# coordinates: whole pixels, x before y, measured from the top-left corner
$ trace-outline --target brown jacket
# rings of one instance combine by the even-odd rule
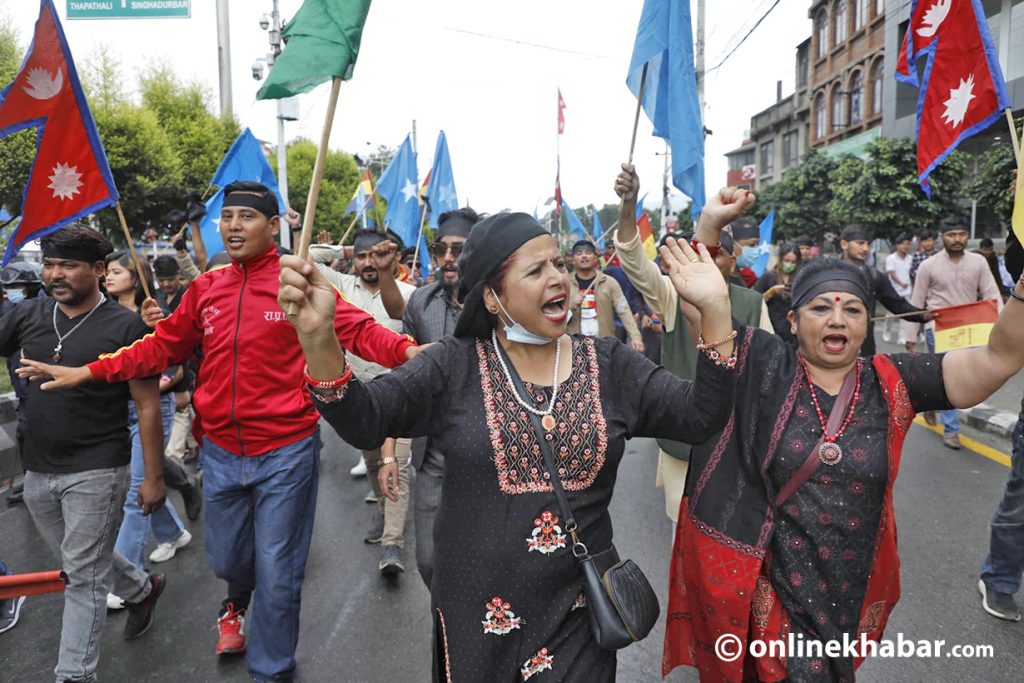
[[[615,337],[614,317],[618,317],[622,323],[630,340],[640,339],[641,335],[628,303],[618,282],[613,278],[598,270],[592,285],[596,299],[598,327],[598,335],[602,337]],[[568,322],[567,333],[578,334],[581,330],[581,309],[579,299],[580,292],[576,276],[570,276],[569,302],[572,307],[572,319]]]

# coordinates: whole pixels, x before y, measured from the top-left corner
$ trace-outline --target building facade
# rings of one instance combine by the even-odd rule
[[[810,43],[810,147],[827,150],[830,154],[861,153],[869,142],[881,134],[886,73],[891,80],[891,71],[886,69],[886,0],[813,0],[809,12],[812,23],[812,35]]]
[[[728,161],[728,168],[726,182],[727,186],[733,186],[753,191],[757,189],[756,184],[756,145],[748,137],[741,146],[725,154]]]

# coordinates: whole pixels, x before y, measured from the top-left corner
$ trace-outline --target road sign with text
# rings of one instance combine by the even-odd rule
[[[190,0],[67,0],[67,19],[122,19],[145,18],[190,18]]]

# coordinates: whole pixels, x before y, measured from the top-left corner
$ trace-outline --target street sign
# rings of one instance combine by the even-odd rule
[[[67,19],[133,19],[156,18],[190,18],[190,0],[67,0]]]

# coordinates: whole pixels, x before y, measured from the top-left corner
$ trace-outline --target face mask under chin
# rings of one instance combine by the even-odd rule
[[[510,342],[542,346],[549,344],[557,338],[550,338],[535,334],[531,332],[522,325],[516,322],[506,310],[500,300],[496,296],[497,303],[505,317],[507,317],[511,324],[507,323],[499,315],[499,319],[504,327],[505,331],[506,337]],[[572,319],[572,310],[570,309],[567,316],[566,324]]]

